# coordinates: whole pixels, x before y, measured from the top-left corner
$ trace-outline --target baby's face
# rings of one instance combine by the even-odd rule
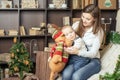
[[[62,31],[66,38],[72,40],[74,40],[76,38],[76,34],[75,33],[71,28],[68,27],[62,30]]]

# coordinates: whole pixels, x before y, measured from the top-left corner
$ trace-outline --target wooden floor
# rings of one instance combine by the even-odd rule
[[[5,78],[1,80],[21,80],[17,77],[11,77],[9,78]]]

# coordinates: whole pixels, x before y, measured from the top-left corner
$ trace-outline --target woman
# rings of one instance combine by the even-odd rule
[[[100,24],[100,11],[98,7],[93,4],[91,4],[87,6],[83,9],[83,11],[81,15],[81,20],[73,24],[73,28],[80,37],[82,37],[83,41],[84,41],[87,48],[87,50],[76,50],[78,51],[71,49],[73,50],[70,50],[66,48],[65,51],[66,51],[70,54],[71,54],[69,61],[62,73],[62,80],[86,80],[91,76],[94,74],[99,72],[101,68],[100,59],[100,55],[99,50],[102,43],[103,38],[104,34],[104,32]]]

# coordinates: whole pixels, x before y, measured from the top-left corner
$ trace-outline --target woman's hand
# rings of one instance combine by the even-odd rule
[[[79,49],[74,47],[68,47],[63,49],[69,54],[78,54]]]

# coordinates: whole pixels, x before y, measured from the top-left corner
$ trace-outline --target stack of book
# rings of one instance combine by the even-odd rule
[[[39,24],[41,25],[39,26],[30,28],[29,31],[29,35],[44,35],[46,28],[45,30],[45,25],[47,25],[43,22]]]
[[[41,28],[39,27],[31,27],[33,28],[29,29],[29,35],[39,35],[40,33]]]
[[[18,31],[16,30],[9,30],[8,33],[9,36],[16,35],[18,35]]]
[[[0,36],[4,36],[5,35],[4,30],[5,29],[0,29]]]

